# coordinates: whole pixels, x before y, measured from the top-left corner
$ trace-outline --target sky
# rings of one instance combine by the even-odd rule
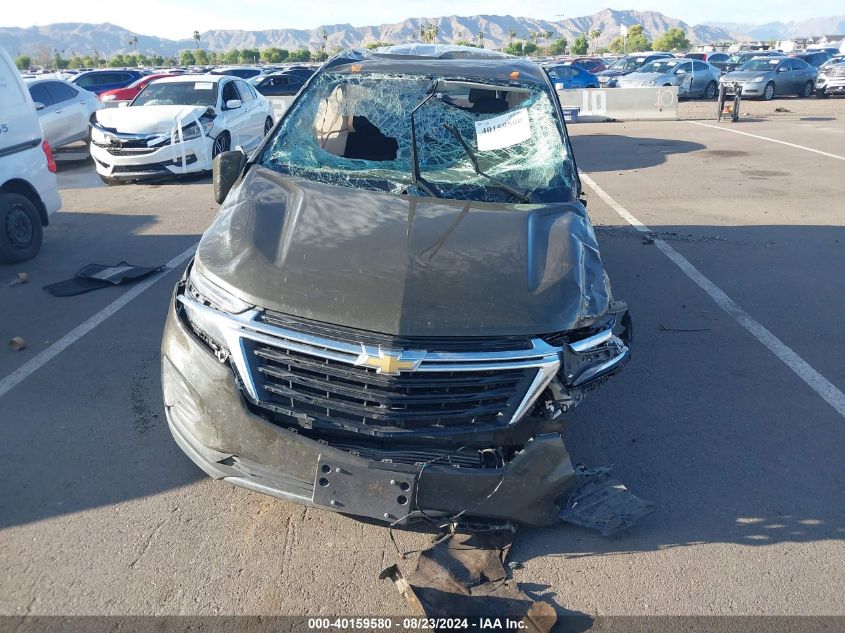
[[[257,30],[279,28],[311,29],[326,24],[346,23],[359,26],[398,22],[411,17],[430,17],[479,14],[512,15],[552,20],[590,15],[608,7],[607,0],[582,0],[576,5],[550,0],[534,0],[530,3],[515,5],[512,0],[380,0],[323,0],[294,2],[279,0],[144,0],[140,3],[109,0],[38,0],[37,12],[26,2],[8,2],[1,13],[0,27],[24,27],[60,22],[110,22],[138,33],[174,39],[189,38],[194,30],[229,29]],[[843,0],[815,0],[811,3],[792,0],[768,0],[764,3],[753,0],[709,0],[705,2],[693,2],[689,0],[626,0],[626,4],[613,7],[619,9],[653,10],[692,24],[710,21],[760,24],[769,22],[799,20],[843,14]]]

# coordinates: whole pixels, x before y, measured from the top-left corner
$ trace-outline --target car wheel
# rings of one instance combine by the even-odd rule
[[[0,195],[0,262],[9,263],[18,263],[32,258],[39,252],[43,237],[43,230],[39,213],[32,201],[20,194],[8,193]]]
[[[264,136],[266,136],[272,128],[273,126],[273,122],[272,118],[268,117],[267,117],[265,121],[264,128]]]
[[[830,95],[823,89],[816,89],[815,94],[816,98],[828,98]]]
[[[212,159],[221,153],[230,150],[230,137],[227,131],[222,132],[215,138],[212,150]]]
[[[710,100],[715,99],[718,93],[718,86],[715,81],[711,81],[706,87],[703,96],[704,100]]]
[[[775,91],[775,86],[773,82],[769,82],[765,87],[762,95],[762,99],[766,101],[770,101],[774,97]]]
[[[806,98],[810,97],[813,93],[813,84],[811,81],[807,81],[804,85],[802,90],[798,96],[802,98]]]

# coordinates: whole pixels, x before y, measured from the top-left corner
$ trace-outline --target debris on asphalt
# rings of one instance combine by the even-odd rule
[[[536,601],[524,593],[513,579],[509,578],[504,566],[513,538],[513,531],[492,533],[449,533],[420,553],[414,571],[406,578],[395,564],[382,571],[379,578],[391,580],[418,616],[432,619],[464,617],[473,620],[481,619],[494,622],[497,618],[501,624],[500,629],[512,628],[533,633],[547,633],[557,621],[555,609],[549,603]]]
[[[24,272],[20,272],[16,274],[15,278],[11,281],[10,286],[15,286],[25,284],[29,281],[28,273]]]
[[[145,267],[135,266],[123,261],[115,265],[89,264],[80,269],[73,278],[44,286],[44,290],[56,297],[74,296],[98,289],[137,281],[164,269],[164,265],[153,267]]]
[[[710,331],[712,328],[680,328],[668,327],[658,323],[658,328],[660,331],[683,332],[695,332]]]
[[[782,113],[788,113],[792,111],[785,107],[776,107],[775,110],[775,112]]]
[[[26,341],[21,337],[13,337],[8,344],[11,351],[20,351],[26,348]]]
[[[654,244],[654,239],[651,237],[647,236],[643,236],[642,241],[642,243],[647,245],[652,244]]]
[[[654,504],[638,497],[629,491],[622,482],[613,476],[612,466],[605,466],[589,469],[582,465],[577,465],[576,470],[579,485],[569,496],[564,508],[560,513],[560,518],[566,522],[597,530],[604,536],[612,536],[630,527],[637,521],[655,510]]]

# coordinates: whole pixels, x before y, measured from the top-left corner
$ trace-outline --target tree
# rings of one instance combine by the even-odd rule
[[[137,36],[133,35],[133,36],[129,38],[128,43],[130,49],[135,48],[137,54],[137,48],[139,41]]]
[[[508,31],[509,41],[509,45],[513,45],[517,34],[517,30],[514,28],[510,28]]]
[[[260,51],[257,49],[241,49],[241,59],[243,63],[257,63],[260,58]]]
[[[652,43],[644,33],[642,25],[634,25],[628,28],[627,44],[624,37],[620,36],[612,40],[609,45],[609,50],[616,53],[644,51],[648,51],[652,49]]]
[[[480,48],[484,48],[484,43],[485,35],[483,31],[479,31],[476,38],[478,42],[478,44]]]
[[[239,50],[235,49],[231,49],[227,51],[223,57],[224,62],[228,64],[235,64],[240,63],[241,59],[241,54]]]
[[[589,39],[593,42],[593,46],[594,52],[597,47],[598,39],[601,36],[602,32],[600,29],[594,29],[589,31]]]
[[[298,50],[291,53],[288,58],[288,61],[295,62],[306,62],[311,61],[311,52],[307,49],[302,48]]]
[[[521,57],[524,55],[523,47],[523,43],[520,41],[516,42],[513,42],[507,46],[504,50],[505,53],[516,56]]]
[[[28,71],[32,64],[32,60],[30,56],[24,55],[18,55],[15,61],[17,68],[22,71]]]
[[[266,63],[279,63],[285,61],[288,57],[289,53],[286,49],[282,49],[274,47],[268,47],[261,52],[261,59]]]
[[[572,44],[570,48],[571,53],[575,55],[584,55],[587,53],[589,45],[588,42],[587,37],[584,33],[580,33],[575,39]]]
[[[549,45],[548,50],[549,55],[554,56],[565,55],[568,43],[566,39],[562,37],[558,37]]]
[[[684,30],[676,27],[672,27],[661,36],[653,42],[653,49],[659,51],[686,51],[691,47],[691,43],[687,38]]]
[[[196,64],[196,60],[192,52],[188,49],[181,51],[179,59],[179,64],[183,66],[190,66]]]
[[[374,50],[382,47],[391,46],[391,42],[381,41],[376,41],[365,44],[364,47],[369,50]]]
[[[117,54],[108,59],[107,65],[110,67],[122,67],[126,66],[126,61],[123,54]]]
[[[322,28],[320,34],[323,41],[320,52],[320,58],[315,61],[324,61],[328,58],[327,49],[328,31],[324,28]]]
[[[69,60],[68,64],[69,68],[74,68],[74,69],[86,66],[84,58],[83,58],[76,54],[73,54]]]
[[[200,31],[194,30],[192,36],[195,42],[197,50],[198,48],[199,50],[199,45],[201,37],[201,36],[199,32]]]
[[[203,49],[197,49],[194,53],[195,62],[199,65],[209,65],[209,56],[207,51]]]
[[[138,60],[137,56],[133,54],[129,54],[124,56],[125,65],[128,67],[138,67]]]
[[[535,42],[531,41],[532,42],[525,42],[522,48],[524,55],[529,56],[536,54],[540,50]]]

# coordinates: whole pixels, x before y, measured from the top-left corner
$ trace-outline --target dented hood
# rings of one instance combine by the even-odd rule
[[[207,107],[203,106],[169,105],[152,105],[117,108],[109,108],[98,110],[96,114],[97,120],[102,126],[113,129],[118,132],[138,134],[153,133],[169,133],[175,128],[184,126],[197,119],[207,112]]]
[[[250,303],[286,314],[349,327],[401,336],[462,336],[535,334],[565,330],[590,324],[607,311],[610,294],[592,227],[581,204],[510,205],[415,197],[325,184],[283,175],[254,164],[239,187],[234,189],[200,242],[195,263],[198,271]]]

